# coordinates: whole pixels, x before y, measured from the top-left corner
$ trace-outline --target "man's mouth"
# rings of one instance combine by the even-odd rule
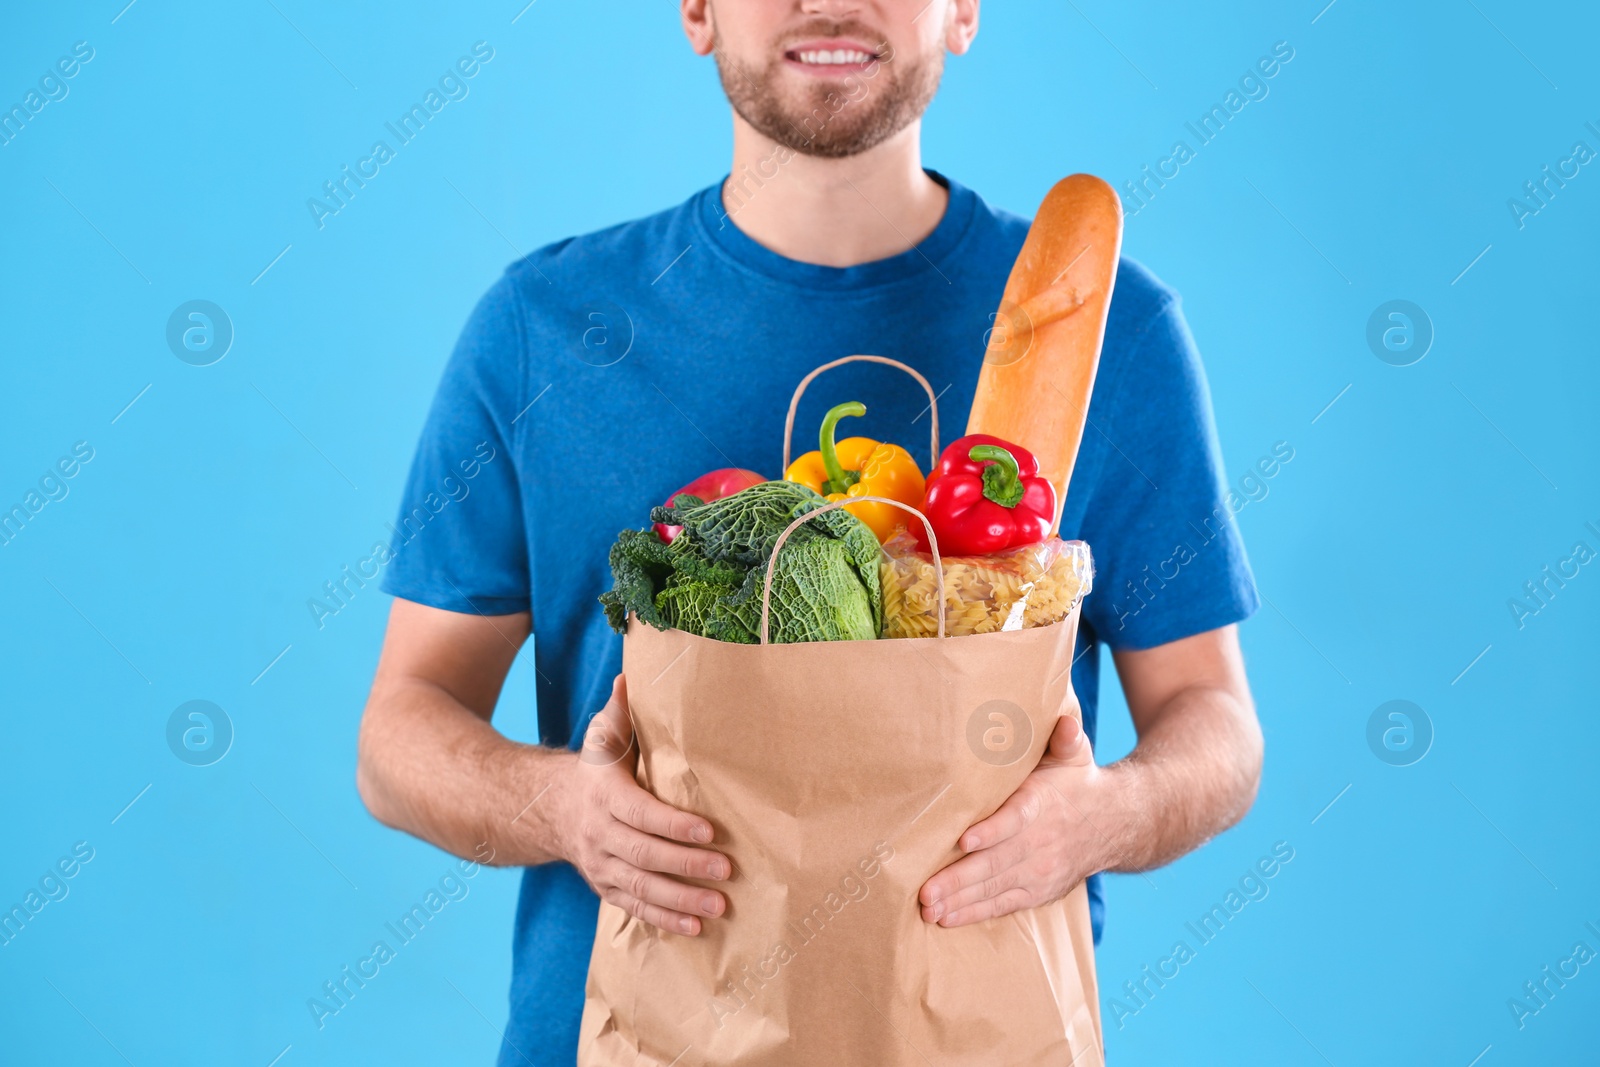
[[[785,59],[789,64],[814,73],[824,74],[863,71],[881,58],[878,51],[855,41],[823,40],[805,42],[785,52]]]

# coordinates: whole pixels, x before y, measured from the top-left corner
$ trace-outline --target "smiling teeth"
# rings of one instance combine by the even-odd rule
[[[874,57],[869,53],[852,50],[836,49],[834,50],[807,51],[798,53],[800,60],[805,63],[827,65],[860,64],[868,62]]]

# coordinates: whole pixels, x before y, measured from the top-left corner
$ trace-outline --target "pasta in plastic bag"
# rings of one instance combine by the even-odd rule
[[[1088,544],[1051,537],[1047,541],[990,555],[943,557],[948,637],[1048,626],[1064,619],[1091,589],[1093,568]],[[934,637],[937,630],[936,590],[931,555],[918,550],[916,540],[903,530],[884,544],[881,562],[884,638]]]

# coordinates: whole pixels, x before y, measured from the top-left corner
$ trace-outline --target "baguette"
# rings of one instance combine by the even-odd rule
[[[1057,526],[1084,430],[1120,254],[1123,221],[1120,201],[1108,183],[1089,174],[1066,176],[1052,188],[1040,206],[1007,283],[991,329],[966,432],[991,434],[1026,448],[1038,456],[1041,472],[1056,489],[1057,507],[1052,534]]]

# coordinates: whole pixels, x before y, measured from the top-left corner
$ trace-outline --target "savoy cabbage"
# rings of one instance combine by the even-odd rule
[[[709,503],[690,496],[678,496],[675,506],[654,508],[650,520],[681,527],[683,532],[666,544],[651,529],[623,531],[609,553],[614,587],[600,598],[612,628],[623,633],[629,612],[658,629],[676,628],[708,638],[741,643],[758,643],[762,590],[773,545],[791,520],[825,505],[825,498],[799,484],[772,480]],[[793,531],[776,563],[771,600],[771,640],[776,643],[877,638],[882,626],[879,543],[869,527],[840,508],[820,515]]]

